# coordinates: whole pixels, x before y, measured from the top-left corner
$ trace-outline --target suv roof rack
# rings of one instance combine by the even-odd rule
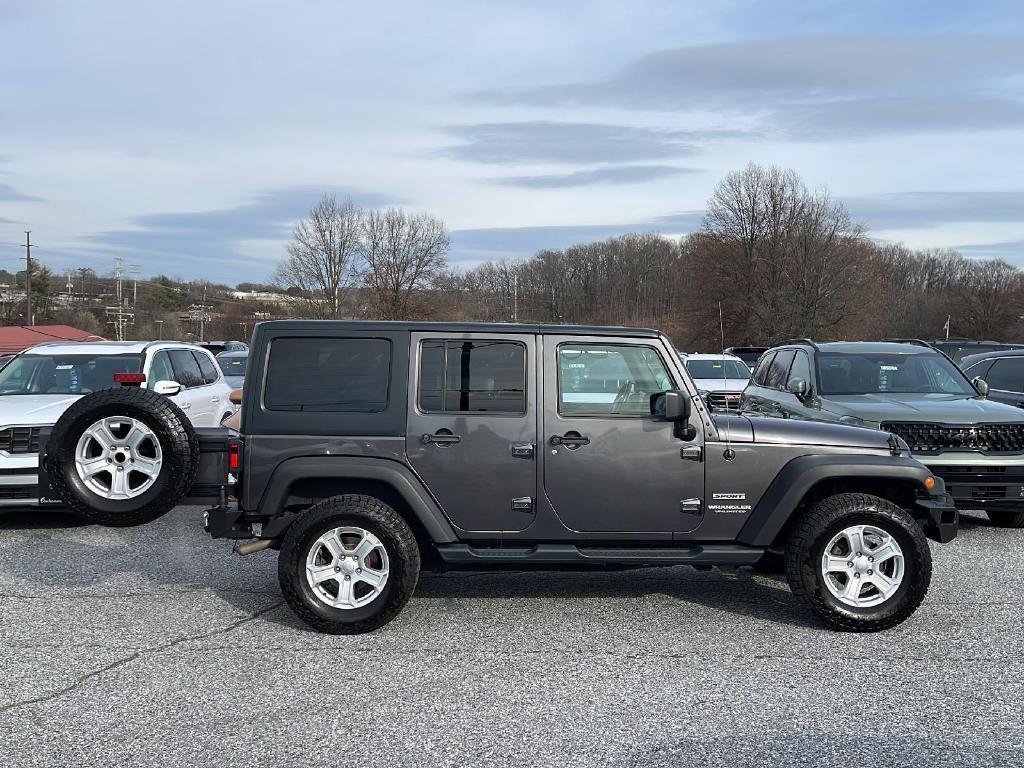
[[[891,343],[900,343],[933,348],[933,344],[924,340],[913,338],[896,338],[890,337],[881,339],[882,342]]]
[[[812,340],[808,338],[799,338],[797,339],[791,339],[780,342],[773,346],[802,345],[809,346],[818,351],[818,345]]]

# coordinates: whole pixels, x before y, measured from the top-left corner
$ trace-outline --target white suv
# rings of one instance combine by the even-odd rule
[[[711,409],[738,411],[743,391],[750,379],[750,370],[741,358],[730,354],[694,354],[682,354],[682,359],[696,387]]]
[[[0,370],[0,507],[35,506],[38,502],[37,477],[40,427],[53,425],[63,412],[81,396],[97,390],[117,386],[117,382],[142,374],[142,386],[166,395],[183,410],[197,428],[217,426],[236,409],[229,401],[230,388],[211,354],[198,346],[172,342],[57,342],[37,345],[20,354]]]

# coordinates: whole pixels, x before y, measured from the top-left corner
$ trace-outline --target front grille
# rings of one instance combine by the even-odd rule
[[[882,422],[881,429],[894,433],[906,441],[912,453],[919,454],[938,453],[947,450],[962,450],[979,451],[987,453],[1018,453],[1024,451],[1024,424],[1011,423],[1007,424],[985,424],[965,426],[956,426],[910,422]]]
[[[6,451],[13,454],[20,453],[39,453],[40,426],[25,426],[23,427],[10,427],[0,430],[0,450]]]
[[[741,393],[735,392],[726,392],[710,392],[707,396],[707,402],[709,407],[714,410],[721,410],[738,411],[741,399]]]

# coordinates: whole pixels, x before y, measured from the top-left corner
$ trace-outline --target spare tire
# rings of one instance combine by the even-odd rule
[[[136,386],[102,390],[83,396],[65,411],[53,427],[45,451],[44,465],[53,490],[79,516],[90,522],[108,526],[131,526],[149,522],[168,512],[191,487],[199,467],[199,440],[185,412],[164,396]]]

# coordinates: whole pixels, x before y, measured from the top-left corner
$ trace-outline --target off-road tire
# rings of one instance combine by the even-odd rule
[[[55,423],[47,443],[44,465],[54,490],[63,502],[78,516],[91,523],[115,527],[134,526],[155,520],[172,509],[191,487],[199,468],[200,448],[198,438],[187,415],[167,397],[139,387],[122,387],[102,390],[85,395],[69,407]],[[162,464],[158,478],[147,491],[135,498],[119,500],[106,499],[93,492],[79,477],[75,464],[75,451],[82,433],[100,419],[111,416],[131,417],[145,423],[153,432],[160,444]]]
[[[857,632],[873,632],[893,627],[908,618],[922,602],[929,587],[932,567],[930,550],[922,529],[908,513],[887,500],[866,494],[848,493],[824,498],[804,513],[794,526],[785,553],[786,576],[793,593],[805,600],[816,615],[828,625],[839,630]],[[880,605],[862,608],[846,605],[835,598],[825,585],[821,569],[821,559],[825,547],[834,535],[846,527],[859,524],[873,525],[884,530],[895,538],[903,551],[905,572],[902,584],[892,596]]]
[[[392,620],[401,610],[414,592],[420,574],[421,558],[415,535],[400,514],[377,498],[363,495],[341,495],[321,501],[302,514],[289,528],[283,540],[278,561],[278,575],[282,593],[293,612],[308,625],[321,632],[333,634],[361,634],[375,630]],[[389,558],[389,576],[381,594],[366,606],[349,609],[334,608],[321,601],[312,591],[306,577],[306,557],[314,542],[327,530],[347,525],[359,527],[375,535],[384,546]]]
[[[1024,528],[1024,509],[1016,510],[987,510],[986,514],[994,526],[1005,528]]]

